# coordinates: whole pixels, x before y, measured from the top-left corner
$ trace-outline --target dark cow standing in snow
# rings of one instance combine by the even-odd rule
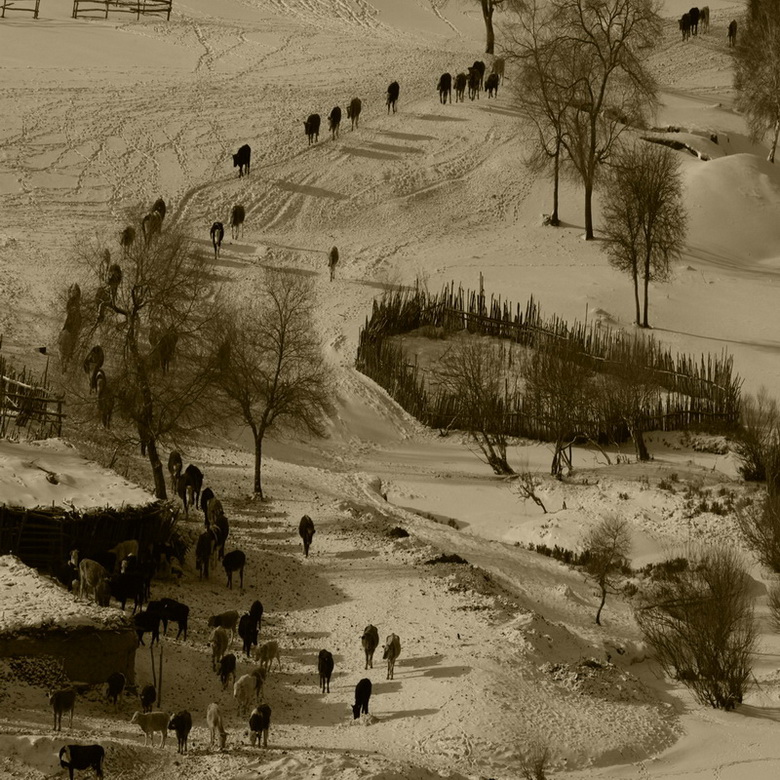
[[[691,29],[693,36],[697,36],[698,32],[698,27],[700,16],[700,11],[698,7],[693,7],[689,9],[688,14],[690,19]]]
[[[437,87],[439,94],[441,103],[445,104],[449,101],[451,104],[452,76],[448,73],[443,73],[440,77]]]
[[[736,20],[732,20],[729,24],[728,29],[728,38],[729,46],[733,48],[736,44],[737,30],[737,24]]]
[[[688,13],[682,15],[681,19],[679,21],[679,28],[682,34],[682,40],[684,41],[688,40],[690,36],[691,22],[690,17]]]
[[[303,542],[305,557],[308,557],[309,550],[315,531],[314,525],[312,520],[308,515],[304,515],[301,519],[299,525],[299,534],[301,537]]]
[[[237,239],[239,234],[239,228],[242,234],[243,232],[243,225],[245,218],[245,209],[243,205],[238,204],[233,206],[230,219],[230,221],[232,238]]]
[[[493,97],[497,97],[497,93],[499,84],[499,76],[495,73],[491,73],[488,77],[485,82],[485,89],[487,93],[489,98]]]
[[[472,66],[479,74],[479,86],[480,90],[483,89],[483,84],[486,67],[485,63],[482,61],[475,61]]]
[[[468,77],[466,73],[459,73],[455,78],[455,84],[456,102],[463,102],[465,97],[465,90],[468,83]]]
[[[481,81],[479,72],[476,68],[472,67],[469,70],[468,80],[469,96],[470,100],[479,99],[480,85]]]
[[[710,11],[709,6],[705,6],[700,9],[699,23],[701,30],[703,34],[707,33],[709,29]]]
[[[371,680],[367,678],[362,678],[357,684],[355,690],[355,703],[352,707],[354,719],[358,719],[361,714],[368,714],[368,707],[372,689],[372,685]]]
[[[334,140],[338,137],[341,118],[342,116],[342,112],[340,106],[335,106],[331,111],[328,117],[329,123],[329,129],[332,136],[332,140]]]
[[[499,82],[503,84],[504,77],[505,65],[505,61],[503,57],[499,57],[494,60],[492,67],[492,73],[499,75]]]
[[[347,109],[347,118],[351,119],[351,129],[353,130],[358,127],[360,114],[362,107],[362,103],[360,99],[356,97],[353,97]]]
[[[224,236],[224,226],[222,222],[216,221],[212,225],[210,229],[210,234],[215,254],[215,259],[218,259],[221,246]]]
[[[69,780],[73,780],[75,770],[94,769],[98,779],[103,778],[103,765],[105,757],[104,747],[96,744],[88,745],[79,745],[71,744],[61,748],[59,752],[59,761],[62,768],[69,769]]]
[[[251,148],[248,144],[244,144],[238,149],[237,153],[233,154],[233,166],[239,168],[239,177],[243,177],[244,173],[249,174],[250,170],[251,154]]]
[[[305,132],[308,138],[309,145],[318,140],[321,119],[319,114],[311,114],[304,122]]]
[[[392,81],[387,88],[387,103],[388,115],[390,112],[391,106],[393,113],[396,113],[396,106],[400,91],[400,87],[397,81]]]

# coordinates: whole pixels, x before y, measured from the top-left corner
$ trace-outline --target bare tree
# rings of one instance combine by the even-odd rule
[[[521,759],[520,768],[521,773],[524,780],[546,780],[546,772],[549,767],[551,755],[551,750],[548,742],[544,739],[532,739],[527,747],[524,758]]]
[[[743,700],[751,671],[751,660],[756,644],[756,633],[749,577],[743,562],[733,547],[715,547],[690,551],[688,567],[655,582],[642,597],[635,616],[645,638],[653,648],[664,671],[690,687],[699,702],[718,708],[730,710]]]
[[[161,441],[204,424],[203,405],[209,389],[204,369],[207,346],[203,338],[211,321],[216,318],[215,293],[202,254],[195,251],[184,234],[177,229],[165,229],[148,242],[137,241],[127,249],[120,262],[112,263],[110,250],[97,240],[83,244],[78,250],[85,276],[84,299],[93,305],[82,306],[83,324],[78,349],[77,367],[69,375],[69,385],[75,408],[90,408],[96,403],[102,425],[108,429],[115,414],[111,434],[120,446],[139,446],[149,460],[157,498],[166,499],[166,484],[158,447]],[[82,362],[89,376],[86,380],[80,370]]]
[[[776,573],[780,573],[780,495],[775,491],[770,490],[758,501],[745,507],[740,507],[736,513],[736,521],[747,546],[754,554],[761,565]]]
[[[517,474],[514,480],[518,492],[522,498],[531,500],[542,509],[543,513],[547,513],[546,508],[538,493],[541,481],[530,469],[526,463]]]
[[[737,106],[746,116],[753,141],[760,141],[770,132],[771,137],[768,161],[773,163],[780,134],[780,21],[776,3],[765,0],[751,0],[744,22],[745,27],[735,51],[735,67],[734,84],[737,91]]]
[[[616,143],[626,128],[633,125],[643,125],[656,104],[657,85],[643,62],[642,50],[651,47],[659,37],[661,26],[656,0],[551,0],[552,16],[562,50],[569,59],[569,68],[574,77],[565,78],[562,85],[566,95],[573,89],[568,109],[562,116],[564,127],[559,138],[584,187],[586,240],[593,240],[592,197],[601,165],[609,159]]]
[[[494,51],[495,38],[493,24],[493,14],[496,9],[502,6],[504,0],[480,0],[483,18],[485,23],[486,31],[486,46],[485,53],[492,55]]]
[[[221,335],[212,363],[216,383],[226,400],[252,432],[255,452],[254,491],[262,499],[262,447],[265,436],[271,430],[297,430],[318,436],[324,435],[326,416],[331,407],[330,398],[331,376],[322,356],[322,346],[317,334],[313,316],[314,290],[312,280],[297,274],[272,270],[266,272],[264,284],[248,303],[235,306],[219,324]]]
[[[525,388],[524,398],[526,410],[535,417],[546,430],[554,445],[551,474],[560,480],[565,465],[572,471],[572,463],[566,451],[578,438],[591,439],[593,431],[589,430],[594,390],[593,373],[587,365],[586,357],[574,342],[551,339],[534,348],[523,369]]]
[[[506,417],[508,396],[507,362],[504,343],[492,344],[490,339],[471,337],[457,340],[441,359],[434,372],[435,379],[444,390],[457,400],[457,425],[466,431],[470,441],[478,448],[482,458],[496,474],[507,475],[515,473],[507,461]]]
[[[752,481],[768,481],[772,487],[780,491],[780,408],[776,400],[769,395],[763,386],[755,397],[749,396],[743,399],[741,409],[741,426],[735,438],[735,451],[740,463],[739,470],[745,480]]]
[[[608,594],[615,591],[617,580],[626,565],[631,549],[630,527],[627,520],[609,514],[587,532],[582,542],[582,546],[587,555],[587,561],[584,567],[586,573],[599,587],[601,598],[595,619],[596,625],[601,625],[600,618]]]
[[[607,243],[605,247],[613,267],[630,275],[633,284],[637,324],[648,328],[648,294],[650,281],[665,281],[670,277],[672,261],[680,255],[684,245],[687,219],[684,206],[678,160],[670,149],[654,144],[640,143],[622,148],[617,154],[604,183],[604,232]],[[640,279],[643,287],[643,308],[640,316]]]

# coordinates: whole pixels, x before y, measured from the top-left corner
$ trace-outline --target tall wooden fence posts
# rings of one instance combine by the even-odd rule
[[[429,325],[451,332],[463,331],[508,340],[530,349],[542,349],[566,341],[569,356],[595,373],[619,375],[626,365],[638,360],[662,392],[643,409],[644,430],[677,430],[699,424],[737,425],[740,417],[741,379],[733,374],[732,358],[724,352],[721,356],[702,355],[700,359],[684,354],[675,354],[650,337],[637,346],[636,336],[594,324],[568,323],[557,317],[543,318],[533,297],[524,308],[492,296],[487,301],[481,279],[478,293],[448,284],[436,295],[420,289],[390,294],[373,303],[372,311],[360,333],[356,367],[383,387],[404,409],[428,426],[446,429],[459,427],[458,399],[440,389],[432,391],[425,381],[425,373],[416,362],[410,365],[402,347],[389,339]],[[556,422],[532,407],[521,394],[508,394],[500,400],[503,407],[502,433],[550,441]],[[581,420],[581,430],[598,431],[615,442],[629,438],[624,422],[602,419]]]
[[[138,20],[142,16],[157,15],[164,16],[169,21],[172,8],[172,0],[73,0],[72,18],[108,18],[110,12],[135,14]]]
[[[34,20],[38,18],[39,10],[40,0],[2,0],[2,4],[0,7],[0,18],[5,18],[6,10],[12,11],[32,12]]]
[[[63,411],[64,401],[49,388],[45,380],[38,379],[25,369],[17,370],[7,364],[4,358],[0,354],[0,438],[24,436],[29,439],[39,439],[62,436]]]

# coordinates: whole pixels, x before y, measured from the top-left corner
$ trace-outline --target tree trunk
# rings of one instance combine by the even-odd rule
[[[146,448],[150,464],[152,469],[155,487],[155,497],[164,501],[167,497],[165,477],[162,464],[159,457],[157,450],[155,437],[151,436],[146,440]]]
[[[597,611],[595,621],[597,625],[601,626],[600,620],[600,616],[602,611],[605,604],[607,592],[605,588],[602,587],[601,592],[601,601]]]
[[[770,163],[774,163],[775,159],[775,154],[778,141],[778,137],[780,134],[780,117],[775,122],[774,129],[773,138],[769,153],[768,160]]]
[[[648,262],[645,267],[644,282],[644,291],[643,314],[642,327],[649,328],[648,315],[648,301],[649,279],[650,271]]]
[[[633,279],[635,303],[635,308],[636,314],[635,321],[637,325],[641,325],[640,297],[639,290],[638,272],[635,264],[632,275]]]
[[[559,170],[560,144],[557,144],[554,159],[554,184],[553,205],[553,209],[550,221],[550,225],[559,226],[558,204],[559,198]]]
[[[255,454],[254,477],[254,493],[259,496],[261,500],[264,499],[262,488],[261,470],[262,456],[262,446],[263,432],[255,432]]]
[[[629,428],[630,433],[635,444],[636,453],[638,461],[650,461],[650,455],[643,437],[643,433],[641,429],[638,425],[631,425]]]
[[[483,16],[486,28],[486,48],[485,53],[492,55],[494,54],[494,31],[492,22],[493,6],[491,0],[481,0]]]
[[[594,240],[592,209],[592,205],[593,183],[585,183],[585,216],[586,240]]]

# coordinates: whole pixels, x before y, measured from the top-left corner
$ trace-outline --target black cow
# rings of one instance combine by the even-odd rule
[[[212,224],[210,230],[210,234],[213,246],[214,247],[215,259],[218,259],[221,246],[224,236],[224,226],[222,222],[217,221]]]
[[[241,616],[238,626],[238,632],[243,644],[243,651],[249,658],[251,654],[251,647],[258,644],[258,636],[259,632],[258,625],[258,621],[248,613]]]
[[[187,753],[188,741],[188,737],[192,727],[192,717],[188,710],[183,710],[173,715],[170,719],[168,725],[168,730],[174,730],[177,736],[178,748],[178,753]]]
[[[163,198],[158,198],[153,205],[151,211],[159,213],[162,222],[165,218],[167,211],[167,207],[165,202]]]
[[[308,138],[309,145],[318,140],[321,119],[319,114],[311,114],[304,122],[305,132]]]
[[[227,687],[231,674],[235,682],[235,673],[237,660],[235,654],[232,653],[224,655],[220,660],[219,671],[219,676],[224,690]]]
[[[468,83],[468,77],[466,73],[459,73],[455,78],[455,82],[456,102],[464,102],[465,90]]]
[[[174,450],[169,454],[168,469],[171,476],[171,483],[172,491],[176,492],[179,476],[181,475],[183,464],[181,456],[178,451]]]
[[[263,613],[263,607],[262,603],[258,600],[253,602],[250,608],[249,613],[250,616],[257,621],[258,627],[258,631],[260,630]]]
[[[338,136],[342,113],[340,106],[335,106],[331,111],[328,117],[329,123],[329,130],[331,131],[332,139],[335,140]]]
[[[240,576],[240,586],[243,590],[243,573],[246,562],[246,557],[243,551],[239,550],[234,550],[224,556],[222,562],[224,568],[227,576],[227,587],[232,590],[232,576],[235,571],[238,571]]]
[[[737,24],[736,20],[732,20],[729,24],[728,29],[728,38],[729,46],[733,48],[736,44],[737,30]]]
[[[208,530],[199,535],[196,545],[195,558],[196,556],[196,568],[198,569],[200,578],[205,577],[207,580],[209,576],[209,564],[214,542],[213,536]]]
[[[177,640],[183,632],[185,642],[187,638],[188,620],[190,610],[189,606],[174,599],[168,597],[160,599],[160,603],[164,634],[167,634],[168,622],[176,622],[178,629],[176,638]]]
[[[470,100],[479,99],[479,94],[481,87],[481,80],[479,71],[475,68],[471,67],[468,72],[468,80],[469,96]]]
[[[391,106],[393,113],[396,113],[396,106],[400,91],[400,87],[397,81],[393,81],[387,88],[387,101],[388,115],[390,112]]]
[[[482,61],[475,61],[472,66],[479,74],[479,84],[480,90],[483,89],[483,85],[484,75],[486,68],[486,64]]]
[[[359,718],[361,714],[368,714],[368,707],[372,689],[372,685],[371,680],[367,678],[362,678],[357,684],[355,690],[355,703],[352,707],[354,720]]]
[[[239,177],[243,177],[244,173],[249,174],[250,170],[251,152],[251,148],[248,144],[244,144],[238,149],[237,153],[233,154],[233,166],[239,168]]]
[[[75,770],[95,769],[96,778],[103,778],[103,765],[105,758],[105,751],[103,747],[97,744],[87,745],[80,745],[70,744],[61,748],[59,752],[59,760],[61,768],[67,768],[69,772],[69,780],[73,780]]]
[[[302,539],[304,548],[305,556],[308,557],[309,550],[315,530],[312,519],[308,515],[304,515],[301,519],[299,525],[299,534]]]
[[[347,118],[351,119],[351,129],[353,130],[358,127],[360,114],[362,107],[362,103],[360,99],[356,97],[353,97],[347,109]]]
[[[107,685],[106,698],[112,701],[115,709],[117,708],[119,699],[125,689],[126,681],[125,675],[120,672],[113,672],[107,679]]]
[[[161,615],[155,611],[151,611],[147,611],[135,614],[134,619],[135,628],[137,635],[139,645],[144,645],[143,634],[147,632],[151,632],[152,638],[150,644],[154,644],[155,640],[159,645],[159,628],[161,620]]]
[[[332,655],[326,648],[319,651],[318,660],[318,668],[321,692],[324,693],[329,692],[329,685],[334,666],[334,660]]]
[[[437,87],[440,97],[440,103],[445,104],[449,101],[451,104],[452,77],[450,73],[443,73],[440,77]]]
[[[708,32],[709,29],[710,11],[709,6],[705,6],[700,9],[699,23],[703,34]]]
[[[485,89],[487,93],[489,98],[493,97],[497,97],[498,88],[499,84],[499,77],[497,73],[491,73],[488,77],[485,82]]]
[[[691,31],[693,36],[697,36],[698,32],[698,27],[700,16],[700,11],[698,7],[691,7],[688,12],[690,19],[691,27]]]
[[[208,520],[208,504],[211,499],[215,498],[215,495],[213,491],[210,487],[204,488],[201,494],[199,503],[205,519]]]
[[[687,13],[683,14],[679,21],[679,28],[682,34],[682,40],[684,41],[688,40],[690,36],[691,22],[690,15]]]
[[[239,229],[243,234],[243,226],[245,218],[245,209],[243,205],[239,204],[233,206],[230,219],[230,221],[232,238],[237,239],[239,235]]]

